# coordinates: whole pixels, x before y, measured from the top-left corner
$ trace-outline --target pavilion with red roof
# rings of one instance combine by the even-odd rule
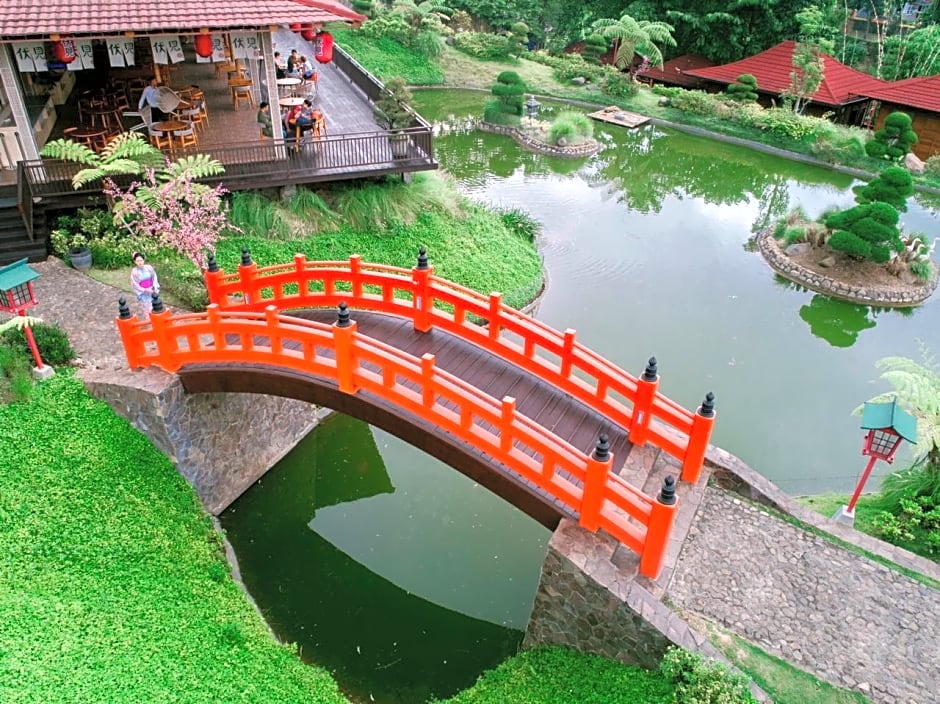
[[[824,54],[822,58],[824,65],[822,82],[812,96],[807,106],[807,113],[816,115],[835,110],[835,121],[856,125],[861,124],[868,104],[866,92],[881,89],[889,84],[885,81],[855,70]],[[792,61],[797,42],[786,40],[763,52],[738,61],[709,68],[689,69],[684,73],[703,79],[712,84],[714,88],[736,82],[737,77],[743,74],[751,74],[757,79],[758,91],[764,104],[779,98],[791,84],[790,75],[794,69]]]

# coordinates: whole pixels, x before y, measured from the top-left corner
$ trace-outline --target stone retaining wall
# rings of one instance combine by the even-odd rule
[[[558,146],[533,138],[518,128],[479,121],[476,126],[482,131],[511,137],[524,148],[534,152],[550,156],[569,158],[587,157],[597,153],[601,147],[600,143],[592,140],[575,145]]]
[[[771,267],[782,276],[811,290],[855,303],[891,307],[908,307],[920,304],[930,296],[936,288],[938,278],[935,272],[931,280],[918,286],[902,290],[886,290],[874,287],[855,286],[843,283],[809,269],[789,258],[781,249],[771,230],[767,229],[758,234],[757,241],[760,252]]]
[[[186,394],[178,377],[155,369],[136,372],[96,370],[86,370],[82,375],[86,388],[147,436],[171,461],[193,487],[208,512],[217,516],[275,464],[318,424],[322,413],[309,403],[273,396],[239,393]]]

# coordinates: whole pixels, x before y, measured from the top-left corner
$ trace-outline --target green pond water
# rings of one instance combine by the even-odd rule
[[[651,354],[658,358],[662,391],[688,408],[695,407],[709,390],[716,394],[718,414],[713,440],[792,494],[851,490],[864,463],[855,406],[885,388],[873,362],[889,354],[919,358],[918,339],[940,351],[940,306],[935,299],[910,311],[882,310],[839,302],[789,284],[776,277],[753,248],[754,232],[798,204],[812,216],[829,207],[852,205],[851,176],[654,126],[631,130],[595,123],[595,135],[606,148],[596,157],[567,161],[522,152],[510,139],[471,130],[487,96],[461,91],[419,91],[418,110],[437,126],[436,148],[443,168],[469,197],[501,207],[525,209],[543,224],[540,246],[550,282],[536,316],[558,329],[575,328],[581,341],[637,375]],[[529,613],[549,533],[463,476],[382,431],[345,417],[334,417],[314,432],[221,517],[250,590],[279,637],[298,643],[303,657],[330,669],[352,700],[410,704],[458,691],[517,648]],[[907,229],[940,236],[936,202],[918,194],[902,217]],[[870,487],[890,468],[880,462]]]

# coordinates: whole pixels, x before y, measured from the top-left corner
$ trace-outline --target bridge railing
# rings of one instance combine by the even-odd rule
[[[267,305],[263,312],[241,311],[223,312],[218,304],[211,304],[206,312],[175,315],[157,305],[148,322],[135,319],[123,299],[117,322],[131,369],[152,365],[172,373],[191,363],[250,363],[270,365],[334,380],[343,393],[368,392],[442,429],[493,458],[524,481],[552,495],[590,531],[602,529],[640,556],[640,573],[655,579],[661,570],[677,507],[671,476],[655,501],[611,472],[612,458],[603,435],[593,453],[588,455],[516,410],[514,398],[496,399],[436,366],[434,354],[418,358],[360,333],[343,305],[337,323],[328,325],[279,314],[276,305]]]
[[[498,292],[486,296],[435,276],[423,249],[413,270],[377,264],[365,264],[357,254],[345,261],[310,261],[298,254],[291,263],[258,268],[245,250],[238,272],[227,274],[211,264],[205,276],[210,300],[228,310],[260,310],[272,303],[282,310],[310,307],[333,307],[345,300],[351,308],[375,311],[412,318],[417,331],[440,328],[476,344],[534,374],[604,414],[627,431],[631,442],[640,447],[650,442],[681,462],[681,480],[694,483],[699,479],[715,417],[712,393],[694,413],[658,393],[659,379],[655,359],[651,359],[640,378],[634,377],[579,342],[573,329],[560,332],[504,304]]]

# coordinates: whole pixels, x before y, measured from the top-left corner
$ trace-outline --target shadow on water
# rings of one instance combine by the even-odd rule
[[[303,659],[331,670],[346,695],[354,701],[411,704],[450,695],[472,684],[482,671],[498,664],[517,649],[523,632],[466,615],[434,603],[398,585],[364,565],[316,530],[317,516],[394,497],[395,489],[369,426],[338,414],[325,422],[221,516],[221,522],[238,557],[245,584],[280,640],[297,643]],[[353,513],[343,516],[344,521],[357,521]]]

